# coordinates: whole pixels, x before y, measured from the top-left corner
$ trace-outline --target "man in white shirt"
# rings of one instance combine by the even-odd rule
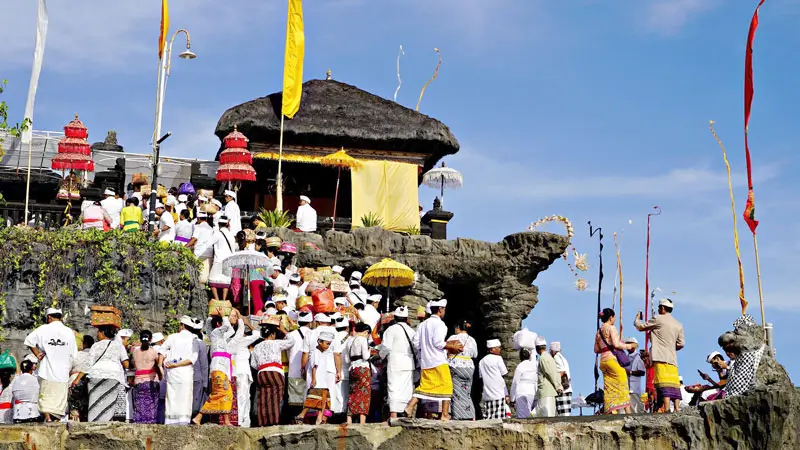
[[[226,204],[224,209],[224,213],[228,218],[230,222],[230,231],[235,236],[238,232],[242,230],[241,221],[241,215],[239,206],[236,201],[237,196],[236,192],[227,189],[224,193]]]
[[[211,218],[212,220],[210,223],[214,229],[219,229],[219,219],[225,215],[223,206],[220,201],[216,199],[212,199],[211,202],[216,208],[216,212],[212,214]]]
[[[387,384],[390,418],[397,418],[398,414],[403,412],[413,396],[413,378],[416,365],[416,358],[412,343],[416,333],[408,324],[408,309],[405,305],[396,309],[394,313],[395,323],[387,328],[383,336],[380,351],[381,358],[388,359],[387,370]]]
[[[215,230],[211,240],[214,256],[208,279],[214,300],[219,300],[226,301],[231,282],[231,277],[223,269],[223,263],[224,259],[233,254],[236,247],[233,235],[230,230],[227,216],[221,216],[218,221],[219,223],[219,230]],[[222,291],[222,295],[220,299],[219,292],[220,288]]]
[[[101,206],[106,212],[111,219],[111,223],[110,225],[111,229],[120,229],[120,216],[124,203],[122,199],[116,198],[115,193],[112,189],[105,189],[104,194],[105,198],[100,202]]]
[[[188,200],[188,198],[186,194],[180,194],[177,198],[177,204],[175,207],[175,213],[179,215],[180,215],[181,211],[186,210],[187,210],[187,206],[186,203]]]
[[[300,196],[300,204],[297,210],[296,217],[296,227],[299,231],[306,232],[314,232],[317,228],[317,214],[314,208],[310,206],[311,201],[309,197],[302,195],[304,196]]]
[[[557,416],[571,417],[572,399],[571,375],[568,361],[561,351],[561,342],[552,341],[550,345],[550,352],[556,364],[556,369],[562,381],[565,379],[570,381],[566,388],[562,384],[563,392],[556,396],[556,400]]]
[[[51,422],[54,418],[60,418],[64,416],[67,410],[67,401],[69,390],[69,382],[70,372],[77,355],[77,346],[73,330],[64,325],[62,321],[62,310],[50,307],[46,312],[47,324],[37,328],[26,337],[24,343],[39,360],[38,375],[40,383],[39,411],[44,415],[46,422]]]
[[[214,230],[208,223],[208,217],[207,213],[200,211],[197,215],[196,221],[191,238],[186,246],[194,251],[195,256],[200,260],[201,266],[199,277],[199,284],[204,285],[208,282],[211,260],[213,256],[213,246],[211,241],[214,235]]]
[[[479,362],[479,374],[483,381],[482,414],[484,419],[502,419],[506,417],[507,402],[509,403],[509,397],[507,387],[503,377],[508,373],[506,366],[500,354],[501,348],[501,342],[497,339],[489,339],[487,343],[488,354]]]
[[[633,414],[645,412],[643,403],[641,397],[643,393],[641,378],[646,376],[646,368],[638,349],[638,341],[633,337],[625,339],[625,343],[633,345],[629,352],[631,364],[629,376],[629,383],[631,402],[631,409]]]
[[[159,216],[157,229],[155,233],[160,242],[173,242],[175,237],[175,223],[172,214],[166,211],[164,204],[157,202],[156,205],[156,215]]]
[[[179,213],[179,221],[175,227],[175,242],[185,245],[189,243],[193,235],[194,226],[189,220],[189,210],[185,209]]]
[[[307,383],[303,373],[303,344],[305,339],[313,333],[313,314],[309,312],[300,313],[297,320],[299,325],[298,329],[288,333],[286,339],[293,342],[292,348],[288,350],[288,361],[289,367],[287,391],[288,397],[288,406],[293,410],[284,412],[284,417],[292,417],[298,413],[302,407],[306,395]]]
[[[167,371],[166,377],[167,381],[165,424],[187,425],[191,419],[193,402],[194,372],[193,365],[199,357],[199,346],[195,335],[189,330],[195,326],[193,319],[187,315],[180,318],[179,332],[169,336],[163,345],[158,349],[159,355],[159,362]]]
[[[252,330],[251,335],[244,335],[239,339],[231,340],[230,352],[232,356],[234,371],[233,375],[236,385],[237,408],[238,416],[238,427],[249,428],[251,423],[250,416],[251,403],[250,398],[250,388],[253,380],[250,363],[250,352],[249,347],[257,340],[261,338],[260,330]],[[248,320],[243,317],[242,322],[248,327],[250,327]]]
[[[378,310],[379,305],[382,298],[383,297],[379,294],[367,296],[367,303],[364,307],[364,310],[360,312],[360,317],[363,322],[369,325],[372,330],[374,331],[380,320],[381,315]]]
[[[300,274],[295,273],[288,276],[289,284],[285,289],[286,294],[287,298],[287,305],[291,311],[296,309],[296,301],[300,294],[300,288],[302,281]]]
[[[405,413],[407,417],[413,417],[414,409],[420,400],[442,401],[442,420],[450,420],[450,400],[452,396],[453,386],[447,359],[447,350],[450,349],[460,353],[463,349],[463,344],[459,341],[446,341],[447,333],[447,325],[442,321],[446,311],[447,299],[441,299],[429,303],[431,316],[420,324],[412,342],[418,352],[422,372],[420,384],[414,392],[413,397],[406,408]]]
[[[273,272],[268,282],[272,284],[274,289],[277,290],[278,288],[285,289],[289,286],[289,278],[281,272],[283,272],[282,266],[278,265],[273,265]]]

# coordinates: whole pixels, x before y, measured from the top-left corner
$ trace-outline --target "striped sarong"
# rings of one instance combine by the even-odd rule
[[[89,403],[88,422],[110,422],[116,415],[121,383],[113,379],[89,379]]]
[[[572,393],[565,393],[556,396],[556,401],[557,415],[567,417],[571,416],[572,402]]]
[[[498,400],[483,401],[482,406],[482,414],[484,420],[499,419],[504,419],[506,416],[506,411],[507,407],[504,399],[496,399]]]
[[[259,426],[269,426],[279,424],[281,408],[280,409],[285,383],[284,377],[281,372],[271,371],[262,371],[257,374],[257,381],[259,389],[258,394],[257,414]]]
[[[453,386],[453,393],[451,405],[451,415],[454,420],[471,420],[475,419],[475,410],[473,401],[471,396],[474,371],[474,364],[470,358],[467,365],[463,359],[457,364],[450,363],[450,369]]]

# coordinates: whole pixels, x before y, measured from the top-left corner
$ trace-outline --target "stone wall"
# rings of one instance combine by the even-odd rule
[[[798,421],[800,416],[800,392],[794,389],[776,389],[764,388],[738,398],[718,402],[677,414],[628,416],[599,416],[529,420],[458,422],[443,423],[424,420],[401,419],[390,424],[311,426],[279,426],[268,428],[224,428],[213,425],[202,427],[110,424],[18,425],[0,427],[0,449],[41,450],[127,449],[148,450],[193,450],[208,449],[225,450],[288,449],[319,450],[366,449],[387,450],[434,449],[625,450],[775,450],[800,448]]]

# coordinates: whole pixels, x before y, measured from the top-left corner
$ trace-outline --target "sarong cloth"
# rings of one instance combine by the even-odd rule
[[[281,408],[280,409],[285,383],[283,373],[272,371],[262,371],[257,374],[258,394],[257,414],[259,426],[279,425]]]
[[[183,366],[178,368],[168,369],[167,374],[165,409],[165,424],[188,424],[191,419],[193,394],[193,379],[194,371],[192,366]]]
[[[223,265],[221,261],[219,262],[212,262],[211,268],[209,272],[208,283],[210,287],[215,288],[222,289],[231,287],[231,277],[225,274],[223,269]]]
[[[60,417],[66,414],[69,394],[69,382],[62,383],[49,381],[39,377],[40,388],[39,393],[38,407],[41,414],[48,413],[55,416]]]
[[[434,400],[449,400],[453,395],[453,385],[449,367],[446,363],[435,367],[427,369],[422,368],[421,375],[420,384],[415,390],[413,396],[421,399]]]
[[[504,419],[507,407],[504,399],[496,399],[498,400],[483,401],[482,406],[482,411],[483,419],[487,420],[494,419]]]
[[[567,417],[571,416],[572,404],[572,393],[565,393],[556,396],[556,401],[557,415]]]
[[[133,387],[133,422],[140,424],[157,424],[157,413],[159,397],[160,385],[159,381],[149,381],[136,384]]]
[[[371,371],[369,367],[355,367],[350,369],[349,382],[348,410],[350,415],[368,415],[370,411],[371,395]]]
[[[110,422],[116,414],[119,390],[122,384],[113,379],[89,379],[89,403],[88,422]]]
[[[629,385],[626,372],[619,364],[615,357],[601,359],[600,368],[603,374],[604,396],[604,413],[609,414],[615,411],[622,410],[630,406],[630,394]]]
[[[307,381],[303,378],[293,378],[289,377],[288,380],[288,385],[287,389],[288,393],[288,404],[291,406],[302,406],[304,402],[306,393],[307,385]]]
[[[516,406],[516,418],[520,419],[524,419],[531,418],[535,403],[535,394],[525,394],[523,395],[518,395],[515,400]]]
[[[229,419],[231,425],[237,427],[240,425],[239,420],[239,403],[238,386],[237,377],[233,376],[230,382],[231,387],[232,399],[230,415]],[[224,418],[220,415],[218,418],[218,425],[224,425]]]
[[[660,397],[676,400],[681,400],[682,396],[680,388],[680,382],[678,370],[678,367],[667,363],[657,362],[653,363],[654,369],[654,383]]]
[[[474,364],[471,359],[467,358],[461,359],[456,363],[458,356],[450,360],[450,369],[453,387],[453,393],[451,407],[451,415],[453,420],[471,420],[475,419],[475,407],[471,396],[474,371]]]
[[[217,371],[211,371],[211,392],[208,399],[199,412],[203,414],[230,414],[233,406],[233,393],[231,383],[223,372]]]

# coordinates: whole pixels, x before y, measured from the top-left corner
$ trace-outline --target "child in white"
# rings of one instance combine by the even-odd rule
[[[483,400],[482,407],[484,419],[503,419],[506,415],[507,410],[509,411],[507,404],[509,402],[508,391],[503,377],[508,373],[506,366],[500,354],[501,346],[500,341],[496,339],[487,341],[487,348],[489,353],[479,362],[479,370],[480,376],[483,380]]]

